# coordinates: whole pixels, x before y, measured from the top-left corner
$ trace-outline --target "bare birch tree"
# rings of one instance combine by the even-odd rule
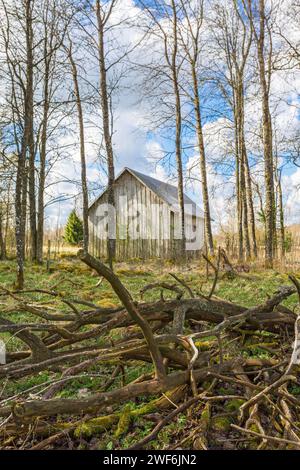
[[[37,187],[37,261],[42,264],[43,258],[44,226],[45,192],[47,172],[48,138],[53,132],[53,126],[50,125],[51,119],[59,106],[59,104],[53,105],[56,90],[59,86],[58,61],[57,54],[62,45],[68,25],[72,16],[72,12],[68,15],[64,14],[65,1],[61,0],[45,0],[41,6],[40,17],[39,41],[41,50],[37,59],[41,77],[41,115],[39,127],[39,131],[35,137],[37,150],[39,155],[38,162],[36,166],[36,170],[38,174]]]
[[[187,61],[189,65],[192,82],[192,94],[190,97],[193,103],[196,132],[200,158],[200,167],[202,195],[204,212],[205,234],[206,244],[211,255],[214,255],[214,249],[211,222],[211,218],[209,196],[207,177],[206,158],[202,122],[201,109],[199,76],[199,62],[201,53],[200,46],[200,39],[203,28],[204,8],[204,1],[187,1],[181,0],[180,2],[184,17],[181,23],[181,27],[178,32],[183,29],[183,34],[180,34],[180,39],[185,52]]]
[[[225,92],[225,96],[232,110],[235,136],[234,144],[235,148],[236,170],[236,187],[238,235],[238,252],[239,258],[242,262],[245,253],[247,259],[251,257],[250,234],[251,235],[252,252],[255,258],[257,254],[255,219],[253,200],[252,183],[245,137],[245,70],[247,63],[252,42],[252,33],[237,2],[233,0],[230,5],[230,9],[217,2],[215,5],[215,13],[212,25],[213,33],[218,46],[223,51],[227,73],[223,73],[220,85],[222,92],[229,86],[230,92]]]
[[[178,201],[180,217],[180,242],[179,257],[184,257],[186,245],[185,224],[184,189],[184,183],[182,153],[182,130],[183,126],[181,89],[180,80],[180,72],[182,64],[182,58],[179,52],[180,45],[179,42],[179,21],[182,11],[182,7],[179,1],[171,0],[169,3],[162,0],[155,0],[154,4],[140,0],[139,3],[147,15],[150,23],[147,25],[148,35],[157,39],[161,42],[162,52],[161,62],[146,65],[155,78],[162,76],[162,81],[167,81],[172,91],[167,93],[169,98],[171,96],[172,103],[168,107],[169,113],[172,108],[171,115],[162,119],[162,122],[173,121],[174,125],[174,140],[177,182],[178,190]]]
[[[256,0],[255,2],[248,0],[243,0],[244,9],[248,17],[255,41],[256,46],[261,94],[263,129],[263,147],[265,174],[265,188],[266,194],[265,207],[266,229],[265,258],[266,267],[272,267],[274,254],[276,233],[275,198],[274,195],[274,173],[273,150],[272,123],[270,108],[270,90],[272,71],[272,33],[271,24],[272,6],[271,10],[266,8],[265,0]]]
[[[33,0],[23,0],[21,4],[23,18],[19,14],[19,7],[14,1],[8,9],[4,0],[2,0],[2,10],[4,14],[1,24],[1,31],[4,44],[7,69],[6,70],[6,77],[9,83],[10,91],[10,98],[9,105],[13,128],[14,143],[17,155],[17,163],[15,185],[15,228],[16,244],[17,266],[17,280],[16,284],[19,289],[23,289],[24,283],[25,230],[27,199],[27,160],[28,152],[33,151],[32,141],[33,123],[33,78],[32,49],[33,45],[32,30],[32,26]],[[16,34],[24,35],[24,51],[16,48]],[[32,153],[31,155],[31,166],[32,164]]]
[[[110,115],[109,96],[107,82],[107,70],[105,44],[105,27],[113,11],[117,4],[117,0],[112,0],[109,8],[106,12],[100,0],[96,0],[96,4],[95,6],[96,12],[98,39],[98,54],[99,68],[100,90],[100,94],[102,117],[103,134],[107,160],[108,184],[108,203],[111,208],[115,208],[115,196],[114,191],[115,171],[114,156],[112,142],[112,137],[110,125]],[[110,267],[112,268],[116,253],[116,240],[110,236],[111,232],[111,228],[115,223],[114,213],[109,209],[109,216],[108,251],[108,256]]]
[[[88,212],[89,201],[88,200],[88,190],[86,170],[85,140],[84,123],[83,111],[79,86],[77,66],[75,60],[73,56],[73,45],[71,40],[69,38],[69,46],[66,48],[71,67],[74,87],[74,91],[76,102],[78,118],[80,145],[81,173],[81,181],[83,204],[83,247],[85,254],[88,253],[89,243],[89,235]]]
[[[108,261],[111,268],[113,267],[113,263],[116,255],[115,218],[114,210],[115,206],[115,193],[114,189],[115,175],[115,159],[113,141],[114,125],[114,99],[117,97],[123,72],[122,65],[130,52],[131,46],[124,49],[122,46],[118,47],[118,41],[115,40],[114,31],[120,29],[125,20],[118,17],[115,20],[114,16],[118,11],[120,4],[120,0],[112,0],[108,2],[97,0],[94,3],[90,2],[82,2],[77,17],[77,25],[84,32],[86,43],[86,50],[88,50],[93,61],[96,59],[98,72],[97,96],[94,102],[99,105],[102,137],[100,153],[103,148],[107,176],[108,180],[107,189],[109,210],[108,211],[108,234],[107,245]]]

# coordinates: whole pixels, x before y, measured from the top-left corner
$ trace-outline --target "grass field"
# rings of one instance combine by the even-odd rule
[[[45,266],[33,265],[27,262],[25,289],[29,289],[37,287],[45,289],[52,289],[60,292],[65,295],[77,296],[84,299],[99,302],[104,306],[112,304],[118,304],[117,299],[106,280],[96,289],[98,278],[90,270],[74,257],[52,261],[50,273],[46,272]],[[211,285],[212,273],[207,280],[203,262],[198,265],[194,262],[191,266],[177,267],[172,264],[161,266],[157,263],[147,263],[140,261],[134,261],[130,263],[119,263],[114,266],[116,273],[135,299],[140,300],[139,292],[146,285],[152,282],[165,281],[174,282],[169,273],[176,273],[190,285],[196,291],[207,293]],[[230,280],[221,278],[218,282],[215,295],[248,306],[256,305],[274,292],[280,285],[288,283],[288,274],[272,270],[265,271],[260,269]],[[0,262],[0,285],[9,289],[14,287],[16,268],[15,263],[11,261]],[[157,299],[159,292],[152,291],[145,294],[145,300]],[[296,299],[292,298],[288,302],[292,302]]]

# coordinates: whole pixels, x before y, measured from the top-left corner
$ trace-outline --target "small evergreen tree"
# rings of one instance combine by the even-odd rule
[[[68,243],[72,245],[79,245],[83,240],[83,224],[82,222],[77,215],[74,209],[72,211],[69,216],[65,228],[64,240]]]

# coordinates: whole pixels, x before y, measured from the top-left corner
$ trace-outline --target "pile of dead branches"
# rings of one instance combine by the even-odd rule
[[[174,282],[148,285],[141,292],[141,297],[148,290],[157,288],[161,289],[161,299],[155,302],[135,302],[117,276],[106,266],[89,255],[80,252],[80,259],[109,282],[120,301],[120,308],[102,308],[85,300],[64,298],[55,290],[40,290],[17,292],[1,289],[0,333],[7,333],[18,338],[24,347],[17,351],[7,353],[7,364],[0,366],[0,438],[1,448],[43,449],[63,446],[65,442],[91,438],[113,428],[116,439],[130,431],[136,418],[154,415],[159,410],[163,411],[154,422],[153,431],[141,441],[135,443],[134,448],[146,448],[163,428],[182,413],[188,412],[188,423],[182,435],[174,437],[173,447],[202,449],[219,448],[300,448],[300,400],[293,391],[299,386],[298,351],[299,339],[297,314],[282,304],[291,294],[300,293],[299,282],[291,276],[291,285],[282,287],[262,304],[249,308],[222,300],[213,295],[219,272],[219,261],[215,269],[215,278],[211,292],[207,296],[195,292],[180,278],[173,275]],[[84,376],[104,376],[98,393],[78,398],[60,398],[59,394],[75,379]],[[44,371],[52,371],[60,374],[58,379],[40,384],[12,396],[5,397],[5,388],[10,381],[17,382],[25,378],[36,375]],[[153,370],[128,383],[125,379],[125,371],[138,362],[153,364]],[[26,312],[34,322],[12,322],[9,315]],[[120,339],[103,341],[111,331],[122,328],[123,333]],[[123,404],[143,396],[144,403],[132,410]],[[166,289],[175,293],[175,298],[167,301],[162,294]],[[258,348],[266,352],[266,357],[251,356],[251,352]],[[35,302],[27,294],[38,294],[40,300]],[[58,299],[64,308],[56,309]]]

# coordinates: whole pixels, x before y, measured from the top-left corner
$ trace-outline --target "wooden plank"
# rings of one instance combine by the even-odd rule
[[[116,211],[117,259],[121,260],[133,258],[140,258],[144,259],[156,257],[160,257],[165,258],[173,256],[174,246],[177,247],[180,240],[176,240],[180,234],[180,217],[179,213],[174,213],[173,219],[174,227],[171,227],[171,212],[170,207],[153,192],[130,173],[124,172],[115,185]],[[96,214],[99,204],[106,203],[108,194],[104,193],[91,210],[90,215],[91,239],[90,246],[90,250],[93,254],[105,259],[107,258],[107,235],[105,231],[106,220],[95,222]],[[137,221],[128,220],[127,214],[131,205],[135,209],[142,208],[139,219],[140,229],[139,235],[136,239],[132,239],[129,232],[130,226],[135,230]],[[193,221],[191,216],[187,215],[186,220],[186,228],[187,238],[193,237]],[[197,233],[201,232],[201,241],[204,240],[204,225],[202,219],[196,218]]]

